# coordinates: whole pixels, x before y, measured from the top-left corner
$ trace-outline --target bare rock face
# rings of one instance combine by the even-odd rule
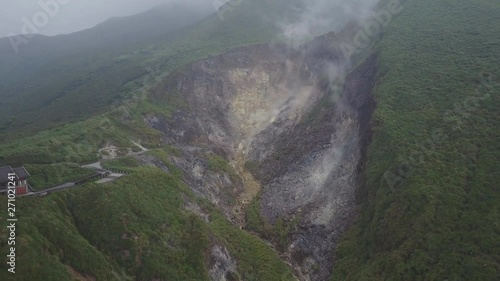
[[[153,98],[160,102],[170,102],[172,94],[182,99],[182,106],[169,119],[152,114],[144,119],[148,124],[164,133],[163,141],[179,149],[181,153],[172,159],[175,165],[183,170],[189,186],[198,193],[212,199],[236,225],[245,226],[244,209],[257,195],[261,194],[261,215],[272,225],[278,217],[287,220],[299,218],[298,226],[289,234],[290,242],[282,254],[292,265],[300,280],[326,280],[331,273],[337,240],[348,225],[354,209],[354,193],[359,184],[359,172],[362,167],[364,147],[369,138],[369,122],[374,105],[371,93],[373,77],[375,73],[375,58],[368,59],[366,63],[346,77],[347,66],[340,52],[332,44],[334,35],[330,34],[319,38],[299,50],[290,50],[281,46],[260,45],[234,49],[225,54],[194,63],[170,76],[153,92]],[[218,155],[225,158],[236,174],[208,171],[206,155]]]
[[[213,245],[210,255],[209,275],[212,281],[235,281],[239,280],[236,268],[237,267],[236,262],[230,255],[226,248],[218,245]]]
[[[339,96],[334,96],[333,104],[313,111],[312,114],[317,116],[307,122],[295,124],[285,132],[277,133],[281,129],[271,126],[261,132],[252,143],[248,160],[254,162],[256,176],[263,185],[261,206],[264,217],[272,223],[279,217],[289,219],[299,216],[301,220],[297,231],[291,234],[291,243],[285,251],[295,265],[298,276],[303,280],[327,280],[331,272],[334,257],[333,253],[340,235],[347,229],[352,218],[355,205],[355,192],[360,183],[360,173],[363,165],[365,149],[370,137],[369,121],[375,105],[371,94],[375,72],[375,57],[372,57],[355,71],[347,76],[343,90]],[[262,152],[262,148],[271,148]]]

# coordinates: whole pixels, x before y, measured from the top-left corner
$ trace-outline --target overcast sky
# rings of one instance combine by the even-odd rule
[[[69,33],[85,29],[91,27],[112,17],[136,14],[158,5],[179,1],[212,7],[224,0],[0,0],[0,37],[5,37],[11,33],[21,34],[26,19],[32,23],[38,21],[43,23],[44,17],[42,14],[49,15],[47,23],[40,27],[37,33],[48,35],[52,35]],[[40,3],[47,3],[48,9],[44,9]],[[56,11],[51,15],[45,10],[52,11]],[[54,2],[58,6],[54,8]]]

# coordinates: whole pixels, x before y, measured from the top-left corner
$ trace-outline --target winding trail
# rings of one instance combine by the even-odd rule
[[[107,174],[107,176],[100,179],[94,183],[101,184],[113,181],[125,175],[124,174],[111,171],[103,168],[102,164],[102,160],[109,160],[119,158],[116,153],[117,147],[113,146],[108,143],[104,148],[98,149],[103,159],[97,162],[85,165],[79,166],[83,168],[94,169],[98,172],[93,176],[97,177],[99,173],[101,175]],[[39,191],[31,192],[22,196],[29,196],[46,195],[55,192],[77,187],[81,181],[74,182],[70,182],[66,183],[53,187]],[[134,141],[130,141],[142,150],[138,152],[130,152],[125,156],[140,155],[150,150],[144,147],[139,143]],[[107,151],[109,155],[105,157],[102,153],[102,151]]]

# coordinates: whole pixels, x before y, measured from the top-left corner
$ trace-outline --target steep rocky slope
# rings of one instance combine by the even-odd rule
[[[196,192],[205,196],[220,207],[232,222],[245,228],[245,212],[252,201],[259,202],[259,214],[266,223],[273,225],[278,218],[289,226],[285,245],[277,245],[283,257],[290,262],[301,280],[324,280],[330,275],[336,241],[347,226],[353,213],[354,196],[362,163],[363,147],[369,136],[368,124],[374,105],[371,95],[372,80],[375,70],[375,57],[371,58],[345,79],[348,66],[334,44],[335,34],[329,34],[315,40],[298,50],[289,49],[285,46],[259,45],[235,49],[225,54],[194,63],[171,75],[151,95],[159,103],[175,103],[183,105],[171,116],[167,117],[156,114],[145,115],[145,120],[151,127],[164,132],[163,142],[177,148],[178,153],[169,159],[183,171],[188,185]],[[220,160],[224,173],[215,173],[210,161],[215,157]],[[267,235],[268,239],[277,244],[272,235]]]

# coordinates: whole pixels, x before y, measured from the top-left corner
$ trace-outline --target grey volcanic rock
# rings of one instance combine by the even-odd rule
[[[168,118],[151,114],[144,119],[152,127],[164,132],[163,142],[178,148],[181,154],[170,158],[175,165],[183,170],[186,182],[194,191],[212,200],[236,224],[244,226],[244,217],[241,211],[256,195],[261,194],[261,215],[272,225],[278,217],[285,221],[300,218],[299,224],[290,232],[290,243],[281,254],[291,263],[300,280],[327,280],[332,270],[336,243],[351,221],[355,205],[355,192],[360,184],[359,174],[363,167],[364,149],[370,138],[369,122],[375,104],[371,94],[376,62],[374,56],[350,74],[346,76],[347,65],[341,53],[333,44],[335,35],[329,34],[313,41],[299,50],[290,50],[282,46],[258,45],[234,49],[225,54],[194,63],[169,76],[152,94],[158,102],[171,103],[174,96],[182,101],[182,106]],[[206,155],[218,155],[227,160],[235,173],[208,171]]]
[[[257,142],[252,143],[252,153],[249,158],[257,168],[256,175],[263,185],[263,189],[261,206],[264,217],[272,223],[277,217],[290,218],[301,216],[302,220],[297,231],[292,234],[292,242],[286,252],[298,266],[298,275],[304,280],[326,280],[331,272],[336,244],[342,232],[346,230],[352,218],[355,205],[355,194],[360,182],[359,174],[363,164],[364,148],[369,141],[370,135],[369,121],[375,105],[371,93],[373,80],[375,73],[375,58],[373,57],[347,77],[344,90],[336,98],[331,106],[322,108],[322,116],[312,121],[298,124],[282,133],[277,133],[279,129],[270,128],[256,137]],[[273,148],[273,150],[260,151],[259,148]]]
[[[226,248],[215,244],[212,248],[210,258],[209,273],[211,280],[216,281],[236,281],[240,279],[237,277],[236,262],[230,255]]]

